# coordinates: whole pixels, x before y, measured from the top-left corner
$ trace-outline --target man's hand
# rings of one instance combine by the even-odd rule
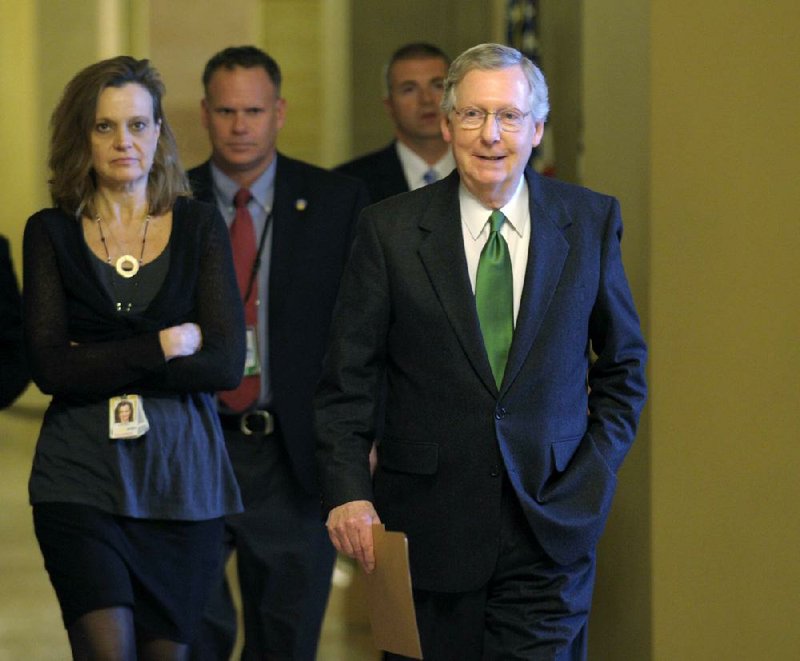
[[[326,525],[332,542],[337,551],[357,560],[367,573],[371,573],[375,566],[372,525],[381,522],[371,502],[363,500],[349,502],[334,508],[329,513]]]

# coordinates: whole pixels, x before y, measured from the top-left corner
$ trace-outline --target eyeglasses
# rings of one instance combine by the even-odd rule
[[[531,111],[523,112],[515,108],[507,108],[491,112],[475,107],[466,107],[453,111],[459,118],[460,125],[463,129],[472,130],[482,128],[488,115],[494,115],[500,129],[507,132],[515,132],[520,130],[526,117],[531,114]]]

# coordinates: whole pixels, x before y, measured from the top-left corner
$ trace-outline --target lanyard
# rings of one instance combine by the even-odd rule
[[[266,218],[263,231],[260,239],[258,249],[253,264],[243,302],[246,303],[251,295],[254,283],[259,270],[264,247],[267,234],[273,218],[273,213],[271,209]]]

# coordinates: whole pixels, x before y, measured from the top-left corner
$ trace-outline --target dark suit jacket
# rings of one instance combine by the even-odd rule
[[[387,528],[408,533],[413,579],[416,588],[449,592],[477,589],[489,579],[497,558],[503,473],[507,474],[537,539],[553,559],[564,566],[592,551],[602,531],[615,489],[616,473],[633,440],[645,393],[644,367],[646,350],[620,258],[621,219],[616,199],[528,172],[532,226],[529,258],[518,318],[503,382],[498,392],[485,351],[465,259],[459,208],[457,171],[440,182],[367,208],[362,217],[335,311],[329,352],[316,403],[323,499],[327,508],[357,499],[371,499]],[[366,460],[370,442],[375,388],[385,370],[388,387],[385,424],[373,486]],[[598,356],[590,368],[590,347]]]
[[[388,197],[410,190],[399,158],[396,149],[396,144],[394,141],[387,146],[338,166],[335,170],[358,178],[366,183],[372,203],[378,202]]]
[[[312,495],[319,491],[314,458],[314,439],[311,404],[314,390],[320,374],[329,325],[343,267],[349,252],[356,219],[367,202],[367,192],[360,181],[278,154],[273,209],[273,244],[269,259],[270,283],[267,299],[268,305],[270,376],[273,393],[272,409],[276,415],[291,464],[301,485]],[[207,162],[189,171],[190,182],[197,198],[215,204],[210,164]]]
[[[0,237],[0,409],[9,406],[19,396],[29,383],[30,377],[25,357],[22,327],[22,314],[20,294],[10,255],[9,245],[6,237]]]

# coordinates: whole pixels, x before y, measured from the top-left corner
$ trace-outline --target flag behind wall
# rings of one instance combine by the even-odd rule
[[[530,59],[541,68],[539,30],[539,0],[507,0],[506,19],[506,43],[518,50]],[[532,158],[534,168],[539,172],[548,176],[554,176],[556,172],[555,155],[552,132],[546,124],[542,142],[534,151]]]

